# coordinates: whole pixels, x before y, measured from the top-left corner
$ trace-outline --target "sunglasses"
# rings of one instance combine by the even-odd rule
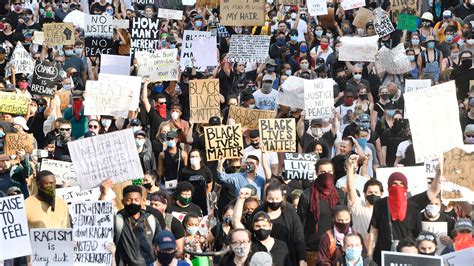
[[[95,129],[96,129],[100,127],[97,125],[90,125],[87,127]]]
[[[420,235],[417,237],[417,241],[427,240],[430,241],[434,241],[435,239],[435,237],[431,235]]]
[[[69,131],[72,129],[70,128],[61,128],[58,130],[63,131]]]
[[[362,72],[354,72],[355,76],[357,74],[362,74]]]
[[[161,104],[166,104],[166,102],[158,102],[158,104],[163,105]]]

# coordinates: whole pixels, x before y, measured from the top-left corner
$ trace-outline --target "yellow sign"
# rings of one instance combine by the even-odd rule
[[[0,113],[5,113],[22,115],[27,114],[28,110],[29,100],[29,98],[25,96],[19,95],[15,93],[4,92],[0,92]]]
[[[234,125],[226,125],[218,126],[204,127],[205,137],[205,141],[206,153],[207,161],[215,161],[221,158],[227,159],[242,158],[243,156],[243,142],[241,124],[236,124]]]
[[[296,152],[296,124],[294,119],[290,118],[283,119],[259,119],[259,128],[260,138],[266,151],[283,152]]]

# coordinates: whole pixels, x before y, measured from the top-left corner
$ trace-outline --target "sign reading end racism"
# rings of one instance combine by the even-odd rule
[[[243,156],[243,147],[242,130],[240,124],[232,125],[204,127],[205,137],[205,141],[206,153],[207,161],[215,161],[221,158],[227,159],[242,158]]]
[[[259,119],[259,125],[260,137],[266,151],[285,152],[296,152],[296,136],[295,132],[296,124],[294,119],[289,118],[287,119]]]

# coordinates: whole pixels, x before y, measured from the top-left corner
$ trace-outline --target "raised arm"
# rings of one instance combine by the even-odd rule
[[[149,81],[150,80],[146,79],[143,84],[141,96],[141,100],[144,107],[147,113],[150,112],[151,108],[151,105],[148,100],[148,93],[147,89]]]
[[[356,201],[359,198],[356,191],[356,185],[355,183],[356,173],[358,165],[357,160],[358,162],[358,155],[352,154],[345,163],[347,170],[346,172],[347,176],[346,181],[348,200],[349,206],[352,206]]]
[[[232,218],[232,224],[234,228],[245,228],[243,224],[241,222],[242,214],[245,200],[251,196],[251,191],[249,188],[243,187],[245,188],[241,188],[240,192],[234,207],[234,210]]]

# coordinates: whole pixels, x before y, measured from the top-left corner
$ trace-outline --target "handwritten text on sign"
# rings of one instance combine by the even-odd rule
[[[85,52],[87,56],[98,56],[101,54],[111,54],[113,46],[113,17],[108,15],[85,15],[85,29],[84,33],[85,39]]]
[[[67,186],[74,186],[78,185],[77,177],[75,173],[73,164],[69,162],[54,160],[47,159],[43,159],[41,162],[41,171],[46,170],[50,171],[55,174],[57,184],[62,184],[62,182],[66,182]]]
[[[0,198],[0,260],[4,260],[29,255],[31,254],[31,247],[29,238],[27,221],[23,196],[22,194],[14,196]]]
[[[463,150],[464,149],[456,148],[444,153],[443,174],[447,182],[453,183],[459,188],[452,191],[443,191],[443,199],[456,199],[465,197],[463,194],[463,190],[469,190],[474,193],[474,153],[468,153]]]
[[[220,98],[219,79],[208,79],[204,80],[193,80],[189,81],[189,92],[190,102],[191,118],[191,122],[196,123],[207,123],[210,117],[216,116],[220,116]]]
[[[145,51],[153,53],[158,50],[159,34],[159,20],[157,19],[138,17],[132,18],[130,23],[131,33],[131,44],[130,53],[134,54],[133,53],[137,51]]]
[[[105,179],[110,178],[116,183],[120,183],[129,180],[143,178],[143,173],[135,142],[131,127],[128,129],[117,131],[103,135],[73,141],[68,144],[71,156],[76,172],[81,189],[85,190],[98,186]]]
[[[294,119],[290,118],[286,119],[263,119],[259,120],[259,125],[260,137],[266,151],[285,152],[296,152],[296,134],[295,130],[296,124]]]
[[[285,153],[284,166],[288,179],[305,180],[315,180],[315,166],[319,156],[315,153],[307,153],[303,154],[297,153]]]
[[[254,0],[250,1],[242,0],[221,0],[220,5],[221,15],[220,13],[221,21],[221,25],[226,26],[263,26],[265,22],[265,8],[264,10],[265,0]]]
[[[231,38],[228,57],[228,61],[233,63],[240,62],[249,63],[247,62],[264,63],[267,59],[270,42],[270,36],[261,36],[243,35],[239,35],[233,34]]]
[[[71,207],[72,222],[74,226],[74,239],[77,243],[74,255],[74,265],[111,265],[112,257],[112,253],[106,250],[107,244],[113,242],[113,207],[112,202],[105,201],[75,202]]]
[[[25,96],[14,93],[4,92],[0,92],[0,113],[18,114],[21,115],[26,114],[28,110],[29,99]]]
[[[382,8],[378,8],[373,11],[374,15],[374,27],[376,32],[378,36],[383,37],[395,31],[395,29],[392,24],[389,17]]]
[[[105,115],[127,117],[131,100],[132,102],[133,93],[128,85],[129,84],[119,82],[97,81],[88,80],[86,84],[86,91],[87,93],[85,97],[84,107],[84,113],[87,115]]]
[[[152,54],[145,51],[138,51],[135,53],[139,66],[138,75],[143,77],[144,76],[149,76],[151,81],[174,81],[178,80],[178,61],[176,60],[177,56],[177,49],[159,49],[156,53]]]
[[[33,71],[35,63],[32,59],[30,54],[23,46],[19,41],[14,50],[10,60],[7,64],[7,66],[5,72],[5,77],[7,77],[11,76],[12,72],[12,66],[14,65],[16,68],[16,74],[20,74],[21,73],[25,74],[29,74],[33,73]]]
[[[42,229],[31,229],[30,233],[32,250],[31,261],[33,266],[48,266],[73,265],[73,229]]]
[[[48,45],[74,45],[74,27],[73,23],[46,23],[43,25],[44,37],[44,42],[48,43]]]
[[[55,93],[56,83],[57,79],[59,75],[59,67],[54,62],[42,61],[37,60],[34,70],[32,83],[30,88],[30,92],[34,95],[38,95],[42,96],[53,97]]]
[[[196,49],[197,40],[202,39],[206,40],[212,37],[212,32],[195,31],[185,30],[183,34],[183,45],[181,49],[181,54],[180,63],[181,69],[188,67],[192,67],[193,64],[192,59],[195,59],[199,49]]]
[[[16,155],[18,150],[25,150],[27,154],[33,151],[33,147],[34,139],[33,134],[21,133],[7,133],[5,137],[5,143],[4,150],[5,154],[12,155]]]
[[[208,161],[214,161],[220,158],[228,159],[239,158],[243,157],[243,146],[242,131],[240,123],[235,125],[230,125],[204,127],[205,139],[206,155]]]
[[[334,107],[333,88],[333,83],[331,79],[316,79],[314,80],[305,80],[305,89],[304,94],[305,98],[304,102],[306,115],[305,119],[331,118],[333,114],[332,108]]]
[[[234,119],[236,123],[240,124],[247,129],[252,130],[258,129],[258,123],[259,119],[266,119],[275,118],[276,113],[275,111],[259,110],[235,106],[231,105],[229,112],[229,119]]]

